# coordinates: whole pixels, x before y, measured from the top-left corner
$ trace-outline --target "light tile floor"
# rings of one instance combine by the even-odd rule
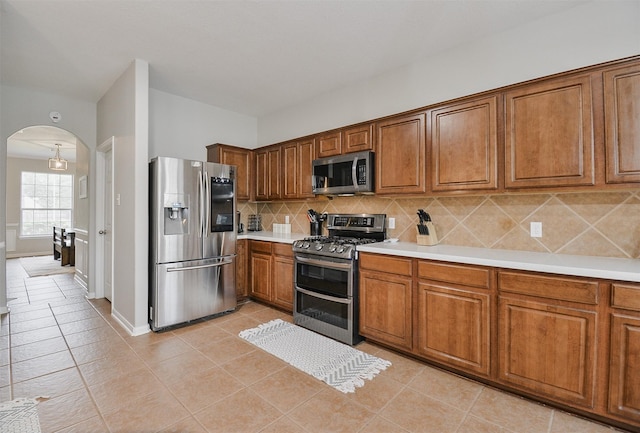
[[[0,339],[0,402],[20,397],[48,396],[38,407],[42,431],[46,433],[130,432],[134,433],[169,432],[279,432],[338,432],[537,433],[612,433],[612,429],[493,389],[442,371],[367,342],[360,344],[359,349],[391,361],[393,365],[353,394],[343,394],[238,338],[238,332],[275,318],[291,321],[291,316],[256,303],[247,303],[231,314],[172,331],[131,337],[111,318],[109,302],[103,299],[87,301],[71,275],[28,278],[17,260],[7,260],[8,294],[11,313],[1,316]]]

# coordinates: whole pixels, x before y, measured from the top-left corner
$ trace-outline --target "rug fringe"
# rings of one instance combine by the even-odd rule
[[[254,328],[248,329],[241,331],[238,335],[239,337],[244,338],[251,337],[258,334],[265,329],[273,327],[276,325],[280,325],[280,323],[287,323],[280,319],[275,319],[268,322],[261,324]]]

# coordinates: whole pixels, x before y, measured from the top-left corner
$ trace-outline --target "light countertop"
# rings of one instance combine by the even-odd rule
[[[640,259],[630,259],[544,253],[445,245],[425,246],[410,242],[382,242],[357,246],[358,251],[448,262],[546,273],[634,282],[640,282]],[[247,232],[238,235],[238,239],[248,239],[291,244],[295,241],[310,236],[303,233],[277,233],[270,231],[260,231],[258,232]]]
[[[308,234],[300,233],[278,233],[271,231],[245,231],[244,233],[236,235],[238,240],[247,239],[255,240],[272,242],[285,243],[291,244],[296,240],[302,239],[309,236]]]
[[[385,242],[365,245],[357,247],[357,251],[408,257],[484,266],[576,276],[636,282],[640,282],[640,259],[629,259],[571,255],[494,249],[445,245],[425,246],[409,242],[402,242],[390,243]]]

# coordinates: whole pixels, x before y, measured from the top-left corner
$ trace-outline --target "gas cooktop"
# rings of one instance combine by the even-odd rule
[[[329,214],[327,220],[327,227],[329,236],[312,236],[293,242],[293,252],[346,259],[355,259],[356,245],[360,245],[384,241],[386,234],[385,222],[387,216],[383,214]]]

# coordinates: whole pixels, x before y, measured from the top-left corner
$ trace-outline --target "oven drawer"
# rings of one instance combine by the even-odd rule
[[[301,326],[342,342],[351,345],[358,343],[361,339],[358,334],[357,317],[354,311],[354,303],[353,299],[347,298],[342,299],[315,293],[304,289],[296,288],[295,292],[294,307],[294,324]]]
[[[354,284],[354,280],[353,263],[349,260],[330,260],[326,258],[321,258],[316,256],[296,254],[294,257],[295,286],[310,292],[318,293],[339,298],[349,298],[353,296]]]

